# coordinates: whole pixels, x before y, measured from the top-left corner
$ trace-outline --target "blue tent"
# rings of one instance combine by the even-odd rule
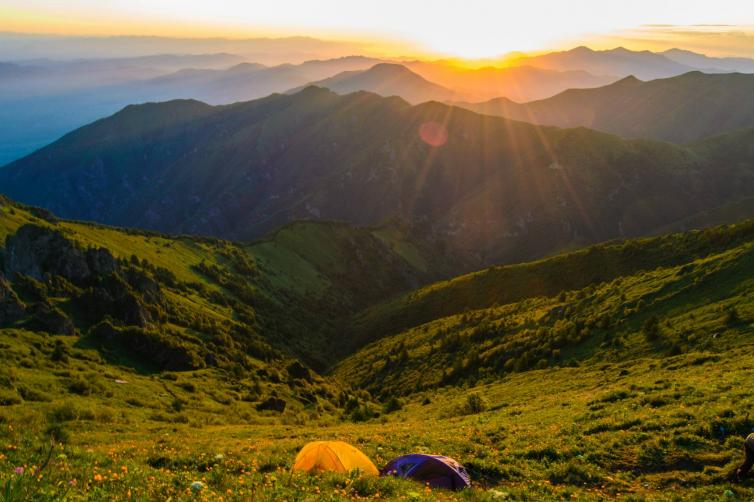
[[[427,484],[431,487],[455,490],[460,490],[470,486],[470,478],[465,468],[451,458],[442,456],[419,454],[410,454],[393,459],[381,471],[382,476],[390,475],[400,477],[409,478]]]

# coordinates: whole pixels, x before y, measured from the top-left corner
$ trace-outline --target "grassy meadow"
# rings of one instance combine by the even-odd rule
[[[10,378],[25,397],[0,409],[0,478],[12,488],[4,500],[344,500],[353,499],[440,500],[726,500],[752,500],[754,485],[731,485],[726,477],[741,458],[741,436],[752,427],[751,344],[720,353],[685,354],[661,360],[649,358],[584,368],[554,368],[513,375],[495,383],[423,393],[401,400],[400,409],[358,424],[342,419],[335,410],[259,414],[251,404],[235,399],[234,391],[215,373],[143,375],[99,363],[95,352],[73,348],[69,362],[52,362],[44,353],[55,339],[15,331],[5,338],[3,354],[19,362],[14,373],[4,369],[2,379]],[[433,491],[410,481],[342,475],[309,476],[289,473],[297,451],[308,441],[322,438],[346,440],[362,449],[379,466],[405,452],[443,453],[462,461],[472,474],[474,488],[460,493]],[[91,393],[70,385],[79,379],[92,387]],[[196,481],[203,483],[200,492],[190,487]],[[57,440],[50,456],[50,435]],[[13,399],[5,393],[4,404]],[[37,467],[46,465],[34,478]]]
[[[742,458],[742,439],[753,430],[754,222],[644,240],[610,243],[532,263],[499,267],[412,289],[433,280],[431,245],[409,242],[398,229],[354,229],[335,223],[297,223],[260,242],[240,246],[226,241],[177,237],[58,220],[37,210],[5,201],[0,214],[0,235],[8,249],[46,256],[30,236],[41,236],[71,262],[103,245],[113,267],[84,279],[47,271],[37,279],[19,274],[0,279],[0,315],[11,305],[19,317],[0,330],[0,501],[41,500],[547,500],[753,500],[754,482],[732,484],[729,476]],[[460,492],[435,491],[412,481],[335,474],[316,476],[290,473],[297,452],[309,440],[340,439],[360,447],[380,468],[397,455],[414,452],[450,455],[470,470],[473,488]],[[39,311],[58,322],[39,325]],[[329,253],[312,252],[320,242]]]

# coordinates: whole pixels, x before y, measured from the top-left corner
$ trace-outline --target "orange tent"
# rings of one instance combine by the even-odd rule
[[[366,455],[356,448],[344,442],[338,441],[317,441],[306,444],[296,457],[293,470],[307,472],[335,472],[346,473],[357,469],[366,474],[378,476],[380,472]]]

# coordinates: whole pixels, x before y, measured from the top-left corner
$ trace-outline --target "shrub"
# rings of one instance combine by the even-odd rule
[[[10,391],[0,391],[0,406],[8,406],[22,403],[21,400],[17,393]]]
[[[644,324],[642,330],[647,341],[652,342],[658,340],[662,335],[661,331],[660,322],[656,316],[651,316]]]
[[[68,381],[67,386],[69,392],[79,395],[86,396],[90,395],[96,390],[94,385],[89,381],[84,379],[80,376],[75,378]]]
[[[16,370],[12,367],[2,367],[0,370],[0,388],[5,388],[12,389],[17,379]]]
[[[187,403],[185,400],[176,397],[171,404],[171,408],[176,412],[182,412],[184,408]]]
[[[397,397],[393,396],[383,405],[383,410],[386,414],[401,410],[403,406],[401,401]]]
[[[527,451],[524,455],[524,457],[529,459],[541,461],[546,460],[550,461],[554,461],[560,459],[561,455],[553,446],[547,446],[539,449],[534,449]]]
[[[25,401],[40,402],[48,402],[52,401],[52,397],[49,395],[41,391],[23,386],[19,386],[18,391],[21,396]]]
[[[182,382],[178,384],[179,387],[187,391],[192,393],[196,391],[196,387],[194,383],[190,382]]]
[[[728,326],[732,326],[738,324],[740,321],[740,315],[735,307],[730,307],[727,311],[725,317],[725,324]]]
[[[548,478],[552,484],[566,484],[580,486],[593,486],[601,484],[602,478],[585,464],[572,460],[557,465],[548,471]]]
[[[45,429],[45,433],[49,438],[58,443],[68,443],[70,438],[69,433],[61,423],[52,423]]]
[[[467,397],[465,402],[461,408],[462,414],[476,414],[480,413],[484,411],[488,408],[488,403],[480,394],[476,393],[470,393]]]
[[[608,393],[602,397],[597,400],[599,402],[603,402],[610,403],[619,401],[627,399],[633,396],[634,394],[629,392],[625,390],[617,390]]]
[[[47,413],[47,420],[51,423],[55,424],[65,422],[70,422],[79,418],[80,411],[76,405],[69,401],[65,401],[50,409]]]
[[[639,452],[637,458],[637,466],[641,471],[650,472],[660,470],[665,464],[665,460],[666,450],[656,443],[651,443],[642,447]]]
[[[58,362],[67,363],[69,359],[69,351],[67,346],[60,340],[56,340],[55,345],[50,357],[51,361]]]

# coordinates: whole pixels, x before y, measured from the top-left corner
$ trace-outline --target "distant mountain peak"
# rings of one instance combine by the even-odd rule
[[[574,53],[593,53],[596,52],[592,49],[586,46],[578,46],[567,52]]]
[[[233,66],[226,70],[231,73],[248,71],[262,69],[267,68],[266,66],[258,63],[243,62]]]
[[[633,75],[629,75],[619,80],[612,84],[613,85],[629,85],[640,84],[644,82]]]
[[[397,73],[407,75],[413,75],[419,77],[419,75],[415,73],[405,66],[401,64],[397,63],[379,63],[366,70],[366,72],[384,72]]]

